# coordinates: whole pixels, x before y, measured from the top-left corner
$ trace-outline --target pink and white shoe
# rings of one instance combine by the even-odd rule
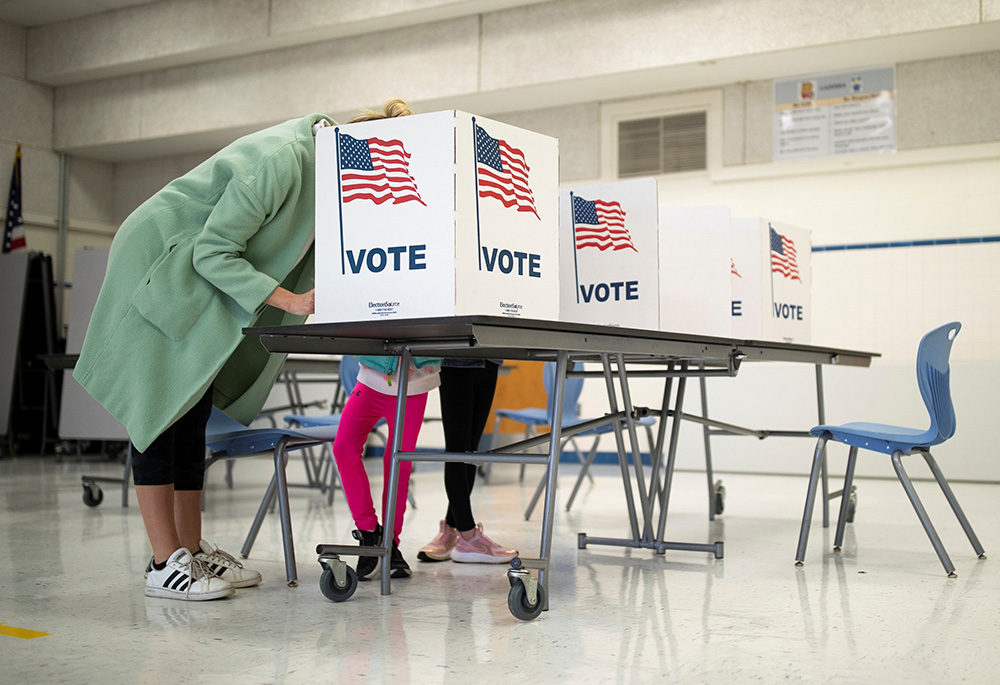
[[[440,522],[440,527],[439,534],[429,543],[420,549],[417,556],[419,560],[424,562],[445,561],[451,558],[451,553],[460,537],[457,530],[449,526],[443,518]]]
[[[494,542],[484,534],[482,524],[478,523],[472,538],[466,541],[459,533],[457,542],[451,553],[451,559],[456,562],[469,563],[507,563],[519,554],[516,549],[508,549]]]

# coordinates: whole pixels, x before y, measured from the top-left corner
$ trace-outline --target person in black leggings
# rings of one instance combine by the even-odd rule
[[[446,452],[473,452],[477,450],[493,400],[500,362],[491,360],[444,359],[441,368],[440,399]],[[485,535],[482,524],[477,524],[473,516],[470,497],[477,471],[475,463],[447,462],[444,468],[444,480],[449,502],[445,519],[440,520],[439,534],[418,552],[418,559],[427,562],[451,560],[468,563],[507,563],[517,555],[518,551],[498,544]]]

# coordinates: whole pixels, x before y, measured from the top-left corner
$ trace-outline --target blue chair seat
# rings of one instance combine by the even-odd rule
[[[926,431],[885,424],[856,422],[839,425],[820,425],[811,429],[810,434],[814,437],[819,437],[828,432],[834,440],[859,448],[890,454],[897,450],[909,455],[914,449],[923,445]]]
[[[523,409],[499,409],[495,411],[495,417],[500,418],[504,418],[529,426],[540,426],[549,424],[549,410],[542,408],[525,408]]]
[[[206,430],[206,444],[216,457],[242,456],[272,450],[276,447],[279,441],[286,437],[289,449],[297,443],[308,443],[312,444],[332,440],[336,435],[335,427],[321,425],[309,428],[250,428],[233,419],[214,406]]]

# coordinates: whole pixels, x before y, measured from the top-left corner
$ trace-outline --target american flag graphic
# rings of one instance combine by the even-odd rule
[[[731,259],[731,275],[734,275],[738,277],[742,278],[741,274],[739,273],[735,264],[735,261]]]
[[[358,139],[339,132],[340,169],[342,185],[341,192],[343,203],[358,200],[370,200],[377,205],[389,201],[393,204],[415,201],[425,205],[409,172],[409,160],[411,156],[399,140],[384,140],[377,138]]]
[[[631,249],[637,252],[625,224],[625,213],[618,201],[588,200],[573,195],[573,217],[576,246],[577,250],[587,247],[595,247],[602,251],[611,250]]]
[[[771,266],[772,273],[781,273],[784,277],[801,282],[796,257],[797,252],[794,242],[790,239],[776,232],[773,228],[769,226]]]
[[[504,140],[491,137],[479,124],[474,123],[479,197],[491,197],[497,199],[506,207],[515,207],[518,212],[531,212],[539,219],[529,181],[529,167],[521,150],[509,144]]]
[[[21,206],[21,148],[19,143],[16,149],[10,184],[8,207],[2,249],[3,254],[26,248],[26,243]]]

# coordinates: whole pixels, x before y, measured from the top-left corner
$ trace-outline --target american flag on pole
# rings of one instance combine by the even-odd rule
[[[479,197],[491,197],[497,199],[506,207],[515,207],[518,212],[531,212],[539,219],[529,182],[529,167],[521,150],[509,144],[504,140],[491,137],[479,124],[474,123]]]
[[[801,281],[796,258],[797,253],[794,241],[776,232],[773,228],[769,226],[771,266],[772,273],[779,273],[789,279]]]
[[[390,200],[393,205],[414,201],[424,205],[408,167],[411,155],[406,151],[402,142],[398,140],[384,140],[377,138],[358,139],[339,132],[340,169],[342,185],[341,191],[343,202],[358,200],[370,200],[378,205]]]
[[[21,148],[19,143],[16,149],[10,184],[8,207],[6,218],[2,252],[7,253],[26,248],[26,244],[21,207]]]
[[[574,230],[577,250],[587,247],[595,247],[602,251],[610,249],[614,251],[625,249],[637,250],[625,225],[625,212],[618,201],[588,200],[573,195],[573,214]]]

